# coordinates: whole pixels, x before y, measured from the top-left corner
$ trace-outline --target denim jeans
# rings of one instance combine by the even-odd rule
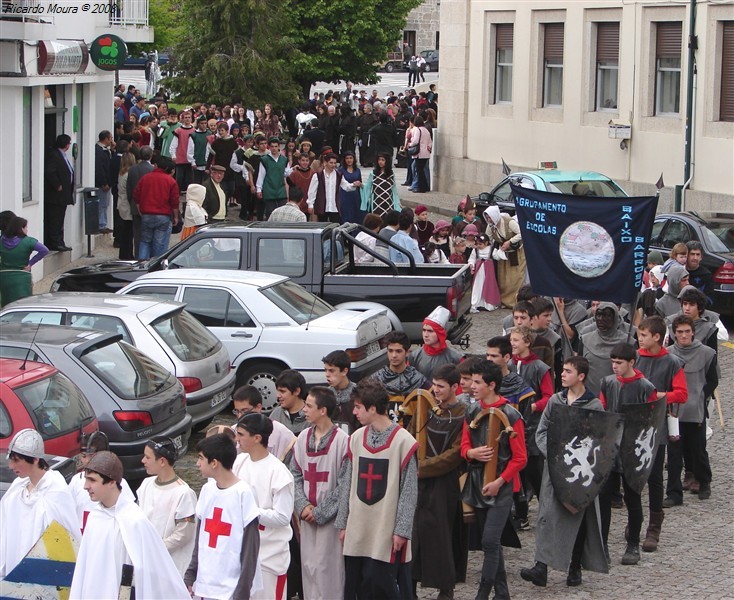
[[[141,237],[139,247],[139,260],[145,260],[160,255],[168,249],[172,226],[172,221],[170,216],[166,215],[142,214],[141,233]]]
[[[100,230],[108,228],[108,211],[112,197],[112,193],[111,189],[106,191],[99,189],[98,193],[99,207],[99,217],[98,222]]]

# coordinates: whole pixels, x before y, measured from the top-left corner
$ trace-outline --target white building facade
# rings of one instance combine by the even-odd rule
[[[44,156],[61,133],[71,136],[75,157],[69,156],[75,171],[76,204],[67,208],[65,224],[65,240],[73,251],[51,255],[34,267],[34,281],[86,252],[83,222],[83,197],[79,190],[94,186],[94,145],[101,130],[113,128],[113,98],[116,73],[100,70],[84,57],[92,41],[102,34],[115,34],[127,42],[152,42],[153,30],[148,27],[148,0],[109,0],[92,4],[74,1],[18,0],[10,2],[3,0],[0,15],[0,107],[4,116],[0,126],[0,210],[11,210],[29,221],[29,235],[43,241],[44,195]]]
[[[591,1],[534,0],[521,2],[499,0],[441,0],[440,144],[436,162],[436,188],[460,195],[488,190],[502,178],[502,158],[515,170],[536,168],[539,161],[556,161],[560,169],[600,171],[616,180],[631,195],[650,194],[662,172],[666,186],[659,207],[673,210],[675,186],[679,186],[687,210],[734,210],[734,2],[695,1],[695,77],[688,79],[691,3],[659,0]],[[692,100],[691,159],[687,173],[685,159],[689,85]]]

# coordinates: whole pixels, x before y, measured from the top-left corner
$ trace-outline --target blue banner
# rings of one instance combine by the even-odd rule
[[[566,195],[512,186],[532,290],[540,295],[608,301],[618,303],[633,302],[641,287],[652,227],[657,207],[657,197],[610,198]]]

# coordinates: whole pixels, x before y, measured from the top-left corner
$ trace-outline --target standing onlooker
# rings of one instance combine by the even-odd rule
[[[31,267],[45,257],[49,251],[47,247],[42,244],[36,239],[27,235],[28,229],[28,223],[26,219],[15,215],[7,225],[0,238],[0,271],[2,275],[0,279],[0,306],[4,306],[12,301],[32,295],[32,286]],[[35,251],[35,255],[31,256]]]
[[[197,228],[205,224],[207,220],[207,212],[203,209],[203,204],[208,190],[202,185],[193,183],[186,189],[186,204],[183,227],[180,240],[183,240],[192,235]]]
[[[112,139],[112,133],[107,130],[102,130],[98,136],[98,142],[95,147],[95,187],[99,188],[98,194],[99,204],[99,233],[107,234],[113,232],[108,227],[108,216],[107,214],[111,198],[111,174],[110,170],[111,156],[111,148],[114,143]]]
[[[130,168],[127,181],[127,198],[131,208],[132,222],[133,250],[133,254],[134,258],[139,258],[139,249],[141,229],[141,216],[137,206],[134,201],[134,191],[142,177],[156,169],[152,163],[153,151],[151,148],[145,147],[140,150],[140,162],[134,166]]]
[[[416,58],[418,70],[418,75],[415,76],[415,80],[414,85],[417,85],[419,77],[421,82],[425,83],[426,61],[422,54],[417,54]]]
[[[303,193],[300,188],[292,185],[289,189],[289,200],[284,206],[276,208],[271,214],[267,221],[274,222],[285,222],[294,223],[307,221],[306,215],[301,210],[299,204],[303,197]]]
[[[424,193],[429,191],[429,187],[426,175],[426,169],[431,155],[432,147],[432,140],[430,131],[424,125],[424,121],[421,116],[417,116],[414,123],[415,127],[411,135],[411,140],[409,148],[417,146],[419,148],[418,152],[415,156],[415,173],[417,181],[412,182],[414,187],[409,188],[411,192]]]
[[[45,163],[44,227],[44,241],[49,250],[58,251],[68,251],[72,250],[64,243],[64,220],[67,206],[74,203],[74,170],[66,153],[71,145],[71,137],[65,134],[60,134],[56,139],[55,146],[47,153]]]
[[[179,188],[172,176],[175,170],[175,166],[172,160],[161,157],[158,161],[155,171],[143,176],[135,189],[133,198],[141,213],[141,238],[138,258],[143,260],[160,255],[168,248],[172,226],[178,224],[179,214]]]
[[[339,210],[342,223],[353,223],[362,224],[367,213],[361,209],[361,195],[359,190],[347,191],[340,189],[340,201]],[[356,164],[356,158],[353,150],[348,150],[343,154],[342,165],[338,170],[344,180],[351,184],[362,181],[362,176],[361,171]]]
[[[119,216],[117,239],[119,246],[119,260],[134,260],[133,243],[133,214],[131,208],[131,198],[128,197],[128,188],[127,184],[129,177],[130,171],[136,164],[134,154],[127,152],[123,154],[120,162],[117,186],[118,193],[117,198],[117,205],[116,209]]]

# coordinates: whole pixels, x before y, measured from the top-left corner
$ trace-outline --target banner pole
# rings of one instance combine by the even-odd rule
[[[632,304],[632,308],[630,316],[630,321],[628,331],[626,344],[630,344],[630,338],[632,334],[632,330],[634,326],[634,322],[639,301],[641,294],[640,289],[636,293],[635,298]]]
[[[554,308],[559,320],[561,332],[561,336],[568,345],[573,353],[573,348],[571,344],[571,341],[567,333],[563,324],[563,320],[562,318],[556,302],[556,297],[553,297],[553,304]],[[564,304],[565,307],[565,301]]]

